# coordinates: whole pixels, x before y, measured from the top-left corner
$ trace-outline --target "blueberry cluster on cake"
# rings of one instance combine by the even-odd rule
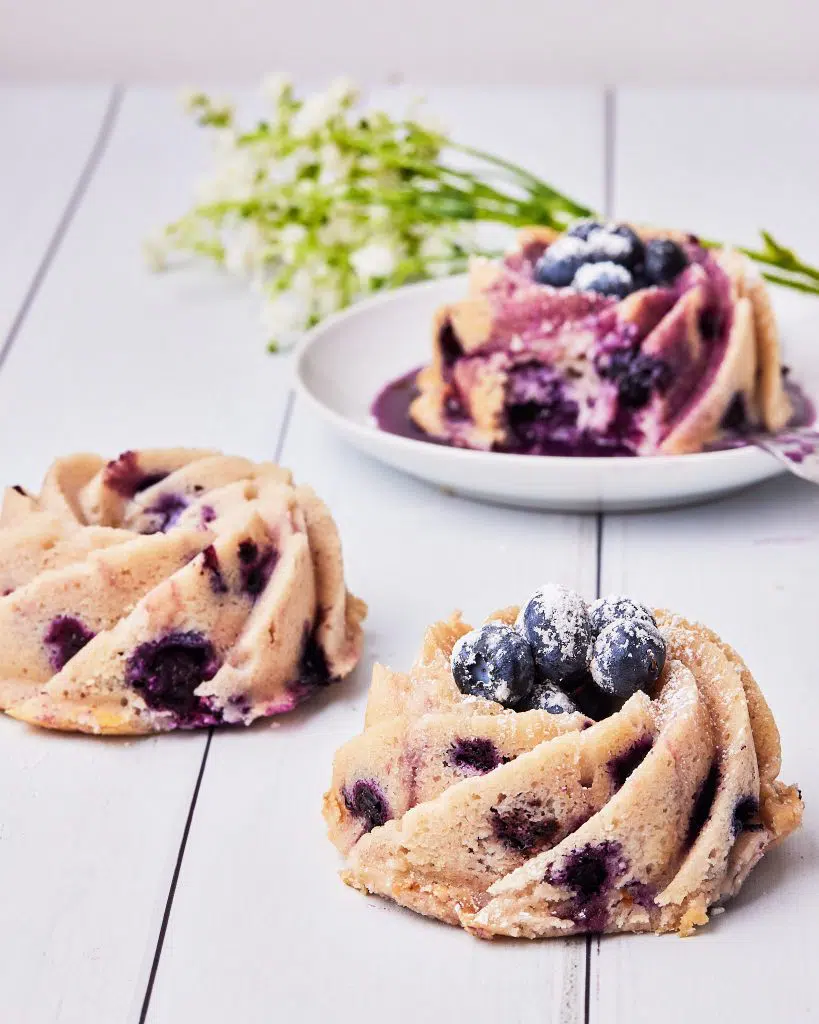
[[[739,655],[710,630],[668,612],[652,611],[628,597],[610,597],[587,605],[580,596],[558,585],[542,587],[522,608],[504,609],[474,631],[458,615],[429,629],[419,659],[407,675],[375,666],[363,732],[338,750],[324,807],[330,838],[347,859],[342,878],[359,890],[387,897],[415,911],[467,929],[476,936],[550,937],[577,933],[673,931],[686,935],[708,922],[709,909],[733,896],[764,853],[800,825],[803,807],[798,789],[779,782],[780,746],[776,724],[756,682]]]
[[[360,658],[365,605],[346,591],[339,534],[328,510],[309,487],[295,486],[287,469],[208,451],[169,449],[125,452],[110,463],[95,455],[73,455],[54,461],[37,495],[16,486],[7,490],[0,515],[0,707],[15,718],[49,728],[111,734],[135,734],[238,723],[291,710],[317,689],[348,674]]]
[[[705,249],[694,236],[632,227],[628,224],[582,221],[560,236],[546,228],[523,231],[518,250],[501,262],[473,261],[466,298],[440,308],[434,320],[432,362],[416,375],[417,396],[409,409],[412,422],[431,438],[462,447],[530,454],[633,455],[692,453],[751,430],[778,431],[788,423],[793,412],[784,382],[777,329],[766,286],[748,259],[734,251]]]

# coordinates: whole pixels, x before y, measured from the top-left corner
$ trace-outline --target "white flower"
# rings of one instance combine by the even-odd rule
[[[289,262],[293,260],[295,256],[295,250],[305,238],[307,233],[305,228],[301,224],[295,223],[288,223],[278,233],[276,238],[284,259]]]
[[[321,168],[319,179],[320,185],[331,185],[343,180],[349,173],[351,161],[343,157],[337,145],[330,144],[324,144],[318,152],[318,161]]]
[[[354,84],[349,78],[338,78],[332,82],[325,92],[315,94],[307,98],[292,120],[291,129],[295,137],[302,137],[318,132],[345,107],[351,105],[356,99],[358,94]]]
[[[291,125],[291,129],[295,138],[302,138],[319,131],[325,127],[327,123],[337,112],[337,104],[325,93],[320,93],[308,98],[294,116]]]
[[[327,91],[328,99],[338,107],[354,103],[358,98],[358,90],[352,79],[346,76],[340,76],[332,81]]]
[[[318,239],[321,244],[326,246],[343,245],[352,245],[357,239],[359,235],[359,229],[354,219],[348,216],[337,215],[331,221],[318,230]]]
[[[272,73],[265,76],[261,82],[260,91],[264,98],[270,102],[273,106],[277,106],[285,93],[292,89],[292,79],[287,73]]]
[[[452,258],[452,244],[440,235],[429,235],[422,240],[419,251],[421,258],[425,261],[429,261],[433,262],[437,261],[448,260]]]
[[[265,252],[265,241],[256,223],[247,220],[242,222],[225,242],[225,266],[228,271],[239,276],[251,277],[264,262]]]
[[[350,254],[350,260],[356,273],[361,280],[368,281],[377,278],[387,277],[394,271],[397,261],[394,248],[385,242],[374,241],[367,244]]]
[[[389,220],[391,212],[388,206],[380,205],[371,205],[368,209],[368,216],[371,224],[375,225],[382,224]]]
[[[425,101],[422,97],[413,102],[408,112],[408,120],[413,122],[423,129],[432,134],[445,135],[449,133],[447,127],[441,119],[430,113]]]
[[[204,99],[204,94],[199,90],[191,88],[185,88],[179,92],[179,102],[183,109],[187,113],[192,113],[200,107]]]
[[[276,296],[265,303],[262,309],[260,319],[269,339],[283,345],[291,343],[300,332],[304,330],[310,313],[309,302],[306,297],[294,291],[290,291]]]

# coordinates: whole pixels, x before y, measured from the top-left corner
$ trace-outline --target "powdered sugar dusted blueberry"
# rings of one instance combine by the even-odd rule
[[[571,285],[576,273],[589,257],[588,246],[582,238],[566,234],[548,248],[537,262],[534,275],[537,282],[555,287],[566,287]]]
[[[593,680],[600,689],[609,694],[622,698],[630,697],[639,690],[649,690],[659,677],[664,666],[666,654],[665,642],[657,629],[641,621],[632,619],[619,619],[611,623],[600,632],[594,642],[590,667]]]
[[[589,609],[589,617],[593,633],[597,634],[608,625],[618,619],[630,619],[642,621],[651,626],[656,627],[656,621],[650,610],[644,605],[627,596],[617,595],[610,595],[599,599],[592,603]]]
[[[585,241],[593,231],[599,230],[602,226],[599,222],[593,219],[585,219],[577,222],[570,227],[566,232],[566,236],[579,238]]]
[[[634,231],[625,224],[606,226],[590,233],[587,239],[592,262],[610,261],[633,271],[642,264],[644,253],[643,243]]]
[[[543,680],[561,686],[578,682],[587,670],[589,652],[592,636],[585,602],[580,595],[559,584],[549,584],[537,590],[521,611],[515,626],[531,645],[535,664]]]
[[[529,695],[518,707],[517,711],[541,710],[553,714],[569,714],[578,712],[578,708],[569,696],[554,684],[543,683],[535,685]]]
[[[624,298],[634,290],[634,281],[628,269],[618,263],[611,261],[602,261],[593,263],[585,263],[578,268],[571,283],[572,287],[580,291],[589,291],[619,298]]]
[[[479,629],[471,631],[459,639],[452,651],[451,666],[455,682],[462,693],[495,701],[507,707],[514,707],[527,696],[533,686],[535,673],[532,653],[526,640],[515,629],[500,623],[488,623]]]

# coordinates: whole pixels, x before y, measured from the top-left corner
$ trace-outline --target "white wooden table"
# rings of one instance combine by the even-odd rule
[[[148,230],[184,209],[204,160],[204,141],[180,116],[172,92],[0,88],[0,481],[34,486],[57,452],[177,444],[214,446],[260,458],[276,455],[329,501],[343,533],[350,586],[370,602],[365,661],[351,681],[290,717],[246,730],[120,742],[43,734],[0,720],[0,1020],[5,1024],[196,1024],[349,1021],[600,1024],[819,1020],[814,960],[819,888],[816,841],[819,759],[815,753],[819,698],[816,662],[819,492],[788,478],[708,507],[646,515],[590,517],[507,511],[450,497],[375,465],[344,447],[291,398],[287,363],[264,354],[251,298],[206,271],[153,279],[142,266],[139,242]],[[758,868],[739,899],[702,936],[486,944],[344,888],[319,812],[334,749],[359,728],[372,660],[407,666],[426,624],[460,605],[471,618],[517,600],[546,579],[558,579],[588,594],[620,589],[707,621],[742,651],[761,681],[782,729],[785,779],[800,781],[807,800],[805,829]],[[433,89],[426,93],[460,138],[523,160],[587,202],[613,213],[747,241],[762,224],[819,260],[819,94]],[[818,327],[819,301],[801,300]]]

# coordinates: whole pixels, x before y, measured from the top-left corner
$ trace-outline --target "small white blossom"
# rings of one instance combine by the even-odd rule
[[[203,99],[203,93],[199,90],[191,88],[183,88],[179,94],[179,103],[185,112],[191,113],[197,110]]]
[[[428,132],[438,135],[448,135],[448,128],[441,119],[430,113],[427,105],[424,99],[421,98],[414,101],[410,108],[407,118]]]
[[[339,107],[354,103],[358,98],[358,90],[352,79],[346,76],[340,76],[332,81],[327,91],[327,96],[330,102]]]
[[[292,89],[292,78],[288,75],[284,73],[272,73],[265,76],[262,80],[260,90],[264,98],[274,106],[277,106],[285,94]]]
[[[282,345],[290,344],[305,327],[309,316],[309,304],[305,297],[295,292],[288,292],[275,296],[263,305],[261,313],[261,322],[269,339]]]
[[[440,235],[429,235],[423,239],[419,250],[421,258],[425,261],[438,261],[451,259],[453,254],[452,249],[452,244]]]
[[[266,247],[264,238],[255,222],[245,220],[225,243],[225,266],[228,271],[239,276],[251,277],[258,269],[264,261]]]
[[[294,116],[291,126],[292,132],[296,138],[301,138],[317,132],[324,128],[329,120],[337,113],[337,104],[325,92],[308,98]]]
[[[342,214],[335,217],[318,231],[318,239],[325,246],[343,245],[350,246],[360,240],[361,233],[361,226],[351,217]]]
[[[378,278],[388,277],[395,269],[397,261],[394,248],[385,242],[372,241],[350,254],[350,260],[359,278],[366,282]]]
[[[286,224],[279,232],[276,239],[284,256],[288,261],[293,259],[295,254],[294,250],[303,242],[307,234],[306,230],[303,225],[295,223]]]

